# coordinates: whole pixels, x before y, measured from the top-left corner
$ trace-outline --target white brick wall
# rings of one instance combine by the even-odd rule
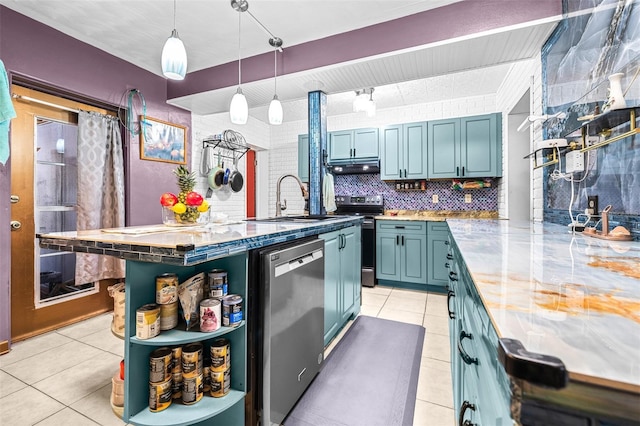
[[[507,175],[508,167],[531,167],[532,165],[523,160],[523,164],[509,164],[505,161],[508,157],[508,148],[509,144],[507,126],[507,115],[526,92],[530,90],[531,103],[530,108],[533,114],[537,115],[542,113],[542,92],[541,69],[541,58],[539,54],[535,58],[515,63],[511,67],[507,76],[501,85],[496,95],[497,110],[503,113],[503,175]],[[532,173],[533,179],[531,187],[531,194],[533,202],[534,220],[541,221],[543,205],[542,190],[542,170],[537,170]],[[500,184],[499,203],[499,212],[501,216],[507,216],[508,195],[508,187],[509,183],[506,179],[502,179]],[[542,128],[540,124],[535,124],[528,129],[530,136],[530,150],[532,151],[534,141],[542,138]]]
[[[199,173],[202,155],[202,141],[210,135],[218,134],[228,129],[232,129],[242,134],[249,146],[255,149],[269,149],[269,126],[261,121],[250,118],[247,124],[242,126],[233,125],[230,121],[227,113],[202,116],[192,114],[192,145],[191,170],[196,172],[197,178],[196,190],[204,195],[208,190],[207,178]],[[242,219],[246,217],[246,184],[241,191],[235,193],[227,186],[213,192],[212,196],[206,199],[210,202],[212,212],[219,212],[227,214],[231,220]],[[238,169],[246,178],[246,154],[238,162]],[[232,159],[223,159],[225,168],[233,168]]]

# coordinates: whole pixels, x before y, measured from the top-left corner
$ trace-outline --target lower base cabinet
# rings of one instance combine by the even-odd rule
[[[427,285],[427,243],[426,222],[413,221],[377,220],[376,225],[376,279]]]
[[[185,425],[216,424],[232,426],[243,426],[245,422],[245,406],[247,359],[247,342],[246,317],[237,327],[223,327],[213,332],[200,332],[197,325],[193,331],[185,331],[182,323],[172,330],[162,331],[158,336],[148,339],[137,339],[136,334],[136,310],[144,305],[155,303],[156,297],[155,277],[164,273],[177,273],[180,283],[201,272],[207,273],[213,269],[222,269],[228,272],[228,293],[240,295],[246,302],[247,288],[247,257],[244,253],[192,266],[181,266],[133,261],[127,261],[126,266],[125,293],[125,399],[123,419],[126,423],[137,425]],[[230,383],[231,389],[226,396],[218,398],[207,395],[193,405],[184,405],[174,400],[168,408],[158,412],[151,412],[149,408],[150,390],[150,356],[153,351],[161,347],[174,347],[202,341],[203,351],[209,351],[212,340],[221,337],[230,341],[231,362]]]
[[[450,239],[447,245],[450,249],[441,260],[448,264],[449,276],[449,287],[447,301],[448,306],[451,358],[451,365],[455,414],[459,425],[490,425],[505,426],[514,424],[510,414],[510,384],[509,379],[498,359],[498,337],[461,256],[457,251],[454,241]]]
[[[325,292],[324,341],[325,347],[330,342],[349,319],[356,316],[360,312],[361,290],[361,228],[357,226],[319,235],[325,242]]]

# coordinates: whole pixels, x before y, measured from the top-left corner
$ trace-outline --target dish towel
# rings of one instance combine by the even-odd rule
[[[0,163],[4,166],[9,157],[9,141],[8,136],[10,119],[16,117],[16,113],[12,103],[8,78],[5,67],[1,59],[0,62]]]
[[[327,213],[332,212],[337,209],[335,201],[334,182],[333,176],[329,173],[324,175],[323,186],[323,204]]]

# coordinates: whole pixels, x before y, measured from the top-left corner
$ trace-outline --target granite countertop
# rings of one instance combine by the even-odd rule
[[[261,247],[328,232],[363,223],[364,218],[357,216],[337,216],[334,218],[308,222],[276,222],[240,221],[220,224],[212,223],[200,226],[176,227],[161,225],[139,226],[98,230],[63,232],[38,235],[41,247],[48,249],[109,255],[128,260],[132,260],[179,265],[192,265]]]
[[[376,216],[375,220],[392,220],[415,221],[444,221],[448,219],[499,219],[498,211],[460,211],[438,210],[387,210],[384,215]]]
[[[566,226],[552,224],[497,220],[448,220],[450,230],[499,336],[520,340],[528,351],[555,356],[561,359],[569,372],[570,380],[595,384],[640,393],[640,243],[605,241],[582,235],[569,233]]]

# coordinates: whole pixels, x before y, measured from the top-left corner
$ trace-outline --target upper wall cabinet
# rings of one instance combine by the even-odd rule
[[[382,180],[421,179],[427,179],[427,122],[419,122],[406,124],[390,126],[383,128],[380,135],[381,159],[381,169],[380,176]]]
[[[309,157],[309,138],[307,134],[303,135],[298,135],[298,176],[302,182],[309,183],[309,168],[310,164]]]
[[[501,114],[497,113],[478,116],[432,121],[428,122],[428,178],[432,179],[445,178],[463,178],[500,177],[502,173],[502,159]]]
[[[331,164],[347,163],[362,160],[375,160],[379,158],[378,132],[378,128],[365,128],[363,129],[349,130],[333,132],[329,133],[328,162]]]

